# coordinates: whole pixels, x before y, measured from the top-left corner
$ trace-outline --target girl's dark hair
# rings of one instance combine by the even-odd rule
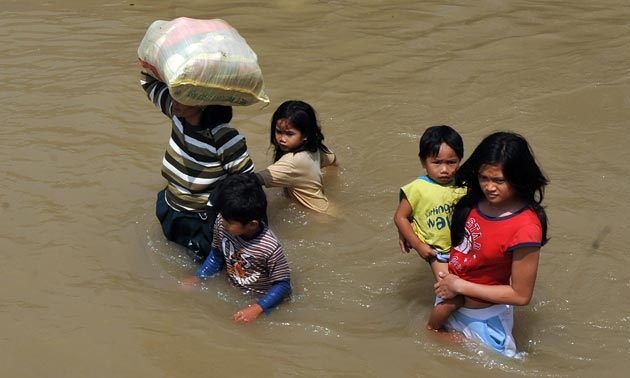
[[[274,162],[280,159],[285,153],[278,148],[275,136],[276,125],[279,120],[285,119],[307,139],[304,142],[297,150],[292,152],[306,151],[315,152],[319,149],[327,153],[331,151],[323,144],[324,136],[318,123],[315,111],[308,103],[297,100],[289,100],[281,104],[274,113],[271,120],[270,135],[270,144],[275,148],[274,158]]]
[[[223,218],[229,221],[237,221],[244,225],[254,220],[260,221],[264,221],[266,217],[267,201],[265,193],[257,177],[252,173],[243,173],[226,176],[226,178],[220,181],[216,189],[217,193],[212,200],[217,213],[221,214]]]
[[[211,129],[221,124],[229,123],[231,120],[233,115],[233,111],[231,106],[216,105],[207,105],[203,111],[202,116],[201,125],[209,129]]]
[[[436,156],[438,155],[442,143],[445,143],[454,150],[458,157],[462,160],[464,153],[464,148],[463,141],[459,133],[451,127],[446,125],[441,125],[437,126],[432,126],[426,129],[421,138],[419,144],[419,153],[418,155],[423,161],[429,157]]]
[[[515,132],[496,132],[483,139],[470,156],[460,167],[455,175],[455,185],[468,187],[468,193],[455,205],[451,227],[451,237],[453,246],[459,245],[465,237],[465,223],[469,213],[485,196],[480,186],[478,176],[481,167],[485,165],[495,165],[501,167],[504,177],[516,192],[520,199],[526,202],[528,207],[535,211],[542,225],[542,236],[541,245],[545,245],[548,240],[547,233],[547,215],[541,204],[544,197],[544,189],[548,182],[535,160],[532,150],[525,138]]]

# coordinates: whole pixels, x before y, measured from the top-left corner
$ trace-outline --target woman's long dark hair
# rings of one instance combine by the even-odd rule
[[[274,162],[280,159],[285,153],[278,148],[275,136],[276,127],[278,120],[285,119],[306,138],[305,142],[294,152],[305,151],[315,152],[319,149],[329,154],[330,150],[323,143],[324,138],[317,120],[316,114],[313,108],[305,102],[297,100],[290,100],[284,102],[277,108],[272,117],[270,131],[270,143],[274,148]]]
[[[453,246],[459,245],[465,237],[465,222],[470,212],[484,197],[478,178],[480,168],[485,165],[495,165],[501,167],[505,179],[513,187],[520,199],[526,202],[528,207],[536,213],[542,225],[542,236],[541,245],[545,245],[548,240],[547,233],[547,218],[545,210],[541,205],[544,197],[544,189],[548,182],[535,160],[532,150],[525,138],[515,132],[496,132],[483,139],[470,156],[461,166],[455,176],[455,185],[468,187],[468,193],[455,205],[451,227],[451,237]]]

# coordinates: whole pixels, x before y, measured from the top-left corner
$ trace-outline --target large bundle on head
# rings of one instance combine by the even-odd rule
[[[226,22],[220,19],[202,20],[181,17],[170,21],[155,21],[149,27],[138,49],[138,56],[143,69],[168,85],[172,97],[178,102],[192,106],[199,106],[212,104],[233,106],[238,105],[249,105],[259,101],[270,102],[264,91],[263,77],[255,53],[237,31]]]

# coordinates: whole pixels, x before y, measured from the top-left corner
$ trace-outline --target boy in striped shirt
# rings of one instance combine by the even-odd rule
[[[265,192],[254,174],[241,174],[226,177],[220,184],[216,196],[212,197],[213,205],[218,214],[214,227],[212,246],[208,256],[194,276],[184,281],[189,284],[214,275],[226,267],[230,282],[244,293],[256,293],[262,296],[257,302],[237,311],[232,318],[236,323],[247,323],[253,321],[263,312],[268,313],[284,299],[291,292],[290,271],[283,248],[274,234],[265,223],[267,203]]]

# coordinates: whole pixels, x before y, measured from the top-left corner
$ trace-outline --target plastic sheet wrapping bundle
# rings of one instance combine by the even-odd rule
[[[268,103],[270,99],[265,95],[263,76],[255,53],[237,31],[226,22],[219,19],[203,20],[181,17],[168,21],[157,20],[150,25],[138,48],[138,55],[142,69],[168,85],[171,95],[175,100],[185,105],[196,106],[211,105],[245,106],[260,102]]]

